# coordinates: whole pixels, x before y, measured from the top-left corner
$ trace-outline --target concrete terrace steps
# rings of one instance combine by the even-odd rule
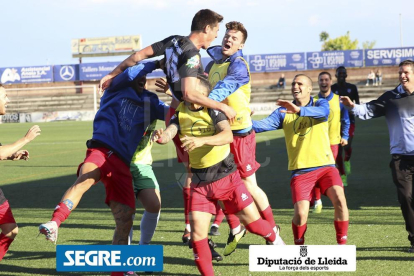
[[[87,110],[93,110],[93,94],[79,94],[73,93],[57,94],[53,93],[48,95],[42,94],[23,95],[10,95],[11,102],[8,105],[8,113],[12,113],[23,112],[23,113],[38,112],[66,111]],[[289,88],[283,89],[271,89],[267,86],[252,86],[251,103],[263,103],[274,102],[278,99],[292,100],[291,92]],[[358,91],[363,102],[365,102],[369,99],[376,98],[386,91],[390,90],[395,88],[395,80],[382,86],[372,86],[358,85]],[[154,92],[161,100],[167,103],[170,103],[171,97],[161,93]],[[314,86],[313,95],[319,90],[317,86]],[[98,108],[99,104],[100,99],[98,99]]]
[[[37,112],[65,111],[88,110],[93,110],[94,103],[93,102],[93,94],[77,94],[71,93],[69,94],[62,94],[46,96],[42,96],[38,95],[31,97],[27,96],[23,97],[15,96],[11,96],[11,102],[9,103],[7,108],[9,113],[26,112],[24,113]]]

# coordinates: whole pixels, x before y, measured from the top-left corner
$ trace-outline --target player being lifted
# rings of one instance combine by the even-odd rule
[[[154,139],[159,143],[164,144],[170,141],[178,133],[182,142],[182,146],[189,154],[189,162],[193,173],[190,194],[190,211],[191,237],[196,265],[202,275],[214,275],[212,263],[212,257],[207,240],[209,223],[212,215],[216,213],[218,201],[222,201],[228,213],[237,215],[248,231],[265,238],[267,242],[273,244],[278,238],[271,225],[261,218],[251,196],[241,179],[230,150],[230,144],[233,140],[231,128],[227,119],[222,113],[199,105],[182,102],[177,108],[175,116],[171,119],[170,124],[165,131],[161,130],[155,132]],[[207,96],[210,90],[209,84],[204,76],[200,76],[197,91]]]
[[[192,20],[191,29],[191,33],[187,36],[173,35],[151,45],[133,54],[116,67],[113,71],[102,79],[100,83],[102,89],[108,87],[113,78],[127,68],[142,60],[156,56],[164,55],[166,61],[165,72],[170,89],[176,102],[184,100],[223,112],[229,119],[233,119],[236,114],[234,110],[225,104],[215,101],[195,92],[195,86],[197,79],[197,75],[205,73],[201,62],[200,49],[207,49],[216,37],[219,30],[219,25],[223,18],[220,14],[208,9],[203,9],[196,13]],[[191,230],[188,219],[189,186],[191,181],[191,172],[188,166],[188,154],[182,150],[179,139],[175,139],[178,161],[184,164],[187,170],[187,174],[182,192],[183,192],[186,227],[182,238],[184,243],[188,242]],[[172,107],[169,114],[173,115],[175,111]],[[177,103],[172,103],[173,107]]]

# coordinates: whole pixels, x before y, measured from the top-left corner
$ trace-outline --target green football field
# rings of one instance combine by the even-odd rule
[[[0,161],[1,171],[0,185],[9,201],[19,226],[19,233],[0,265],[0,275],[104,275],[109,273],[58,273],[55,269],[55,245],[45,240],[43,236],[37,237],[39,224],[49,221],[54,208],[67,188],[75,181],[76,168],[85,156],[85,141],[91,137],[93,122],[53,122],[40,124],[42,135],[26,146],[30,153],[30,161]],[[414,275],[414,254],[406,253],[409,244],[389,167],[389,139],[385,120],[381,118],[366,122],[358,120],[352,160],[352,173],[348,179],[349,186],[345,190],[350,211],[349,243],[357,246],[357,273],[337,273],[359,275]],[[199,275],[193,260],[192,250],[182,244],[181,240],[184,224],[182,192],[176,180],[183,176],[184,167],[175,161],[175,148],[170,144],[166,146],[155,145],[153,149],[154,167],[161,189],[163,207],[159,224],[152,243],[164,245],[164,272],[155,275]],[[262,166],[257,173],[258,183],[268,195],[277,222],[281,227],[281,235],[287,244],[293,244],[291,221],[293,213],[289,184],[291,175],[287,168],[287,156],[282,130],[257,135],[257,159]],[[105,193],[103,185],[99,183],[84,195],[78,207],[62,225],[59,231],[58,245],[110,245],[115,225],[109,208],[104,203]],[[263,238],[248,234],[241,242],[236,252],[219,263],[214,263],[215,275],[271,275],[277,273],[260,273],[248,272],[248,248],[250,244],[264,244]],[[336,244],[333,222],[333,207],[325,196],[322,214],[309,214],[306,244]],[[0,143],[5,144],[13,142],[25,134],[32,124],[1,124]],[[222,252],[227,239],[228,227],[224,222],[220,228],[221,235],[213,239],[219,246],[218,251]],[[139,240],[139,223],[143,209],[138,204],[135,222],[134,244]]]

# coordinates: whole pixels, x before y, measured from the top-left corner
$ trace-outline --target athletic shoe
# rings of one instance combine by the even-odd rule
[[[414,245],[410,245],[412,246],[408,249],[408,253],[414,253]]]
[[[56,244],[58,236],[58,227],[56,222],[54,221],[50,221],[48,222],[40,225],[39,228],[39,234],[42,234],[46,236],[46,240],[48,240]]]
[[[211,226],[210,230],[209,235],[213,236],[217,236],[221,235],[218,229],[219,229],[219,228],[215,226]]]
[[[234,252],[237,246],[239,241],[245,236],[246,232],[245,226],[241,225],[241,230],[238,234],[234,235],[232,234],[231,229],[228,238],[227,243],[224,250],[224,256],[227,256]]]
[[[191,238],[191,232],[189,232],[186,228],[182,237],[182,240],[184,244],[188,244]]]
[[[313,207],[312,213],[317,213],[317,214],[321,213],[323,205],[321,204],[323,203],[317,203],[317,201],[314,205],[314,209]]]
[[[346,175],[350,175],[351,173],[351,166],[350,161],[344,161],[344,167],[345,173]]]
[[[208,240],[210,251],[211,249],[212,259],[213,260],[214,260],[218,262],[218,261],[222,261],[223,259],[223,258],[219,253],[215,251],[216,244],[210,239]]]
[[[276,229],[275,234],[276,234],[276,238],[274,242],[266,241],[266,244],[269,245],[286,245],[280,235],[280,226],[276,225]]]
[[[341,175],[341,178],[344,186],[348,186],[347,179],[347,175]]]
[[[217,246],[216,242],[215,244],[214,241],[211,239],[209,239],[209,245],[210,245],[214,248],[218,247]]]

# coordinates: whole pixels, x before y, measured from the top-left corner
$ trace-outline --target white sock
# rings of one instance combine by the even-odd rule
[[[322,203],[321,199],[317,200],[316,200],[314,205],[316,206],[317,205],[322,205]]]
[[[140,226],[141,234],[139,245],[147,245],[150,243],[155,231],[156,227],[158,223],[160,212],[156,213],[152,213],[145,211],[142,217]]]
[[[132,244],[133,234],[133,226],[132,226],[129,233],[128,240],[128,245],[131,245]],[[135,215],[134,213],[132,216],[132,221],[134,221]]]
[[[232,234],[234,235],[238,234],[241,230],[241,225],[239,225],[239,226],[233,229],[231,229]]]
[[[215,224],[211,224],[213,225],[211,227],[215,226],[215,227],[219,228],[219,225]]]
[[[186,224],[186,225],[185,229],[189,232],[191,232],[191,228],[190,224]]]

